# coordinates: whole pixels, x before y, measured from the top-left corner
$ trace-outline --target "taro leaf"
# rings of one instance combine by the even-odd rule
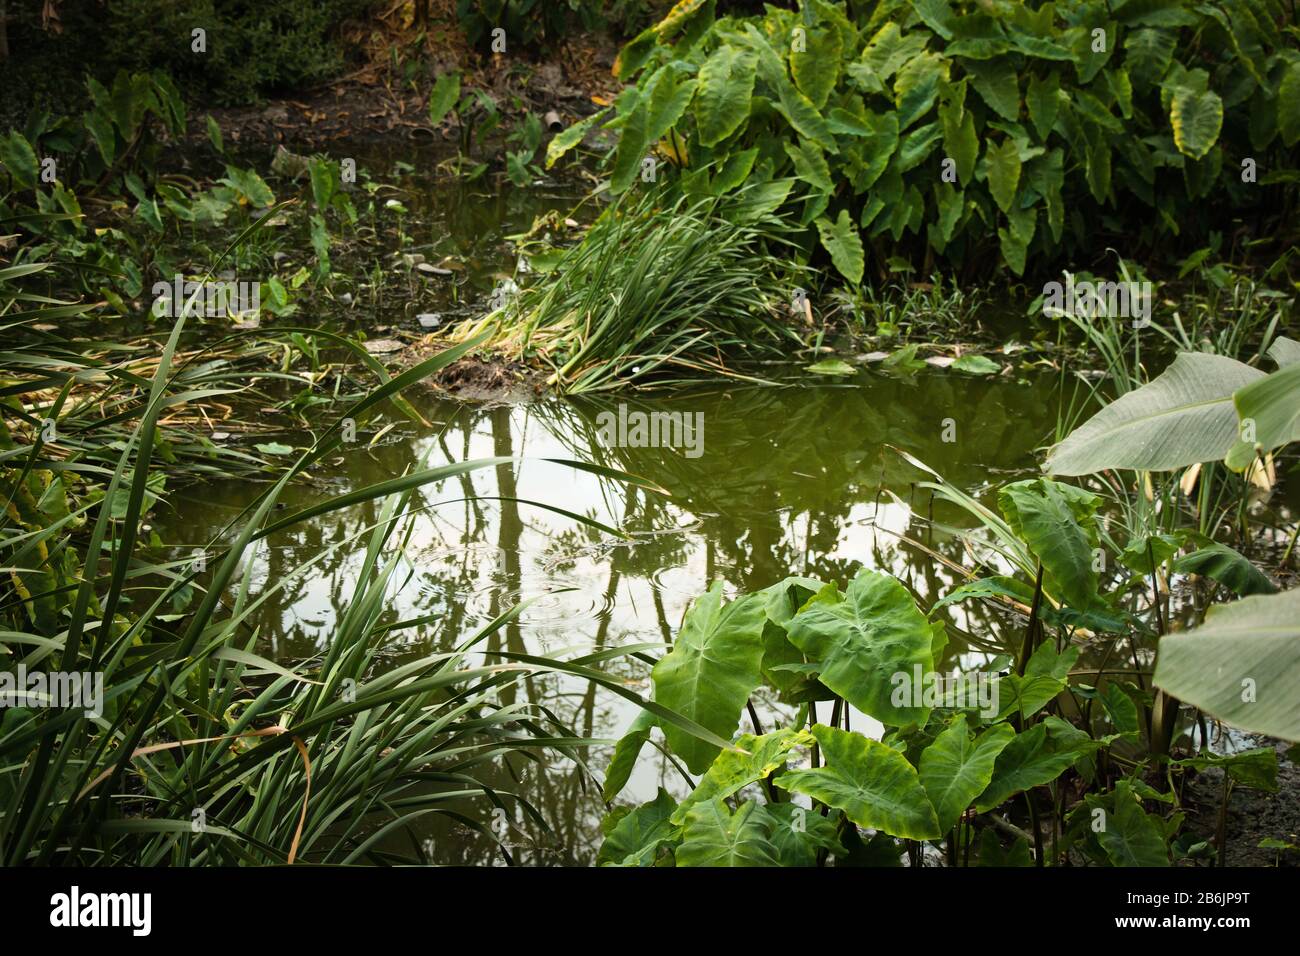
[[[1117,557],[1121,565],[1141,575],[1150,575],[1156,567],[1161,566],[1183,546],[1186,536],[1186,532],[1176,532],[1172,534],[1159,533],[1152,535],[1141,535],[1132,539],[1128,545]]]
[[[625,787],[643,747],[649,741],[651,728],[656,724],[656,717],[648,711],[642,710],[615,746],[614,753],[606,772],[603,788],[603,796],[606,801],[612,801]]]
[[[1116,785],[1114,792],[1115,810],[1104,817],[1105,826],[1096,837],[1114,866],[1126,866],[1164,867],[1169,865],[1164,829],[1160,819],[1145,812],[1127,780],[1121,780]],[[1094,797],[1087,801],[1090,808],[1100,802]]]
[[[649,91],[647,138],[647,143],[653,143],[664,137],[674,126],[685,112],[695,93],[695,81],[691,79],[682,80],[674,70],[666,66],[656,74]]]
[[[833,223],[825,217],[818,219],[816,223],[823,247],[830,253],[832,261],[838,271],[854,285],[860,284],[863,276],[864,266],[864,251],[860,235],[847,210],[841,209],[837,220]]]
[[[785,766],[788,755],[795,746],[811,746],[814,740],[808,732],[782,728],[762,736],[741,735],[737,741],[738,751],[721,751],[692,793],[684,799],[672,817],[672,822],[677,825],[683,824],[688,810],[699,802],[728,798],[745,787],[766,778],[774,771]]]
[[[1177,573],[1191,573],[1206,576],[1224,585],[1239,596],[1276,593],[1277,588],[1263,572],[1237,551],[1221,543],[1213,543],[1205,547],[1180,557],[1173,562],[1172,569]]]
[[[915,666],[928,673],[933,667],[931,644],[933,635],[925,617],[919,612],[910,593],[891,575],[863,569],[854,578],[841,602],[813,601],[788,622],[787,630],[790,640],[809,659],[820,663],[822,683],[864,713],[894,727],[926,721],[928,708],[895,705],[892,700],[895,674],[912,675]]]
[[[965,186],[969,184],[973,176],[978,157],[979,141],[976,133],[973,114],[968,110],[959,111],[954,107],[944,106],[940,111],[940,118],[943,126],[944,148],[947,157],[953,159],[959,184]]]
[[[1081,648],[1071,645],[1059,654],[1053,642],[1045,640],[1034,652],[1025,666],[1025,675],[1030,677],[1039,676],[1051,677],[1059,681],[1065,681],[1068,677],[1070,670],[1078,659]]]
[[[596,865],[637,866],[650,866],[654,864],[661,847],[676,840],[676,829],[668,822],[677,802],[661,787],[655,800],[635,808],[623,815],[608,832],[597,856]]]
[[[764,806],[753,802],[745,802],[733,815],[723,800],[717,799],[695,805],[688,811],[682,833],[683,839],[675,851],[676,865],[684,867],[751,867],[780,866],[776,847],[771,840],[775,822]]]
[[[645,102],[637,101],[635,107],[628,113],[620,115],[621,125],[619,142],[614,152],[610,184],[611,191],[617,194],[629,188],[640,170],[647,146],[648,110]],[[629,88],[634,94],[636,88]]]
[[[591,127],[605,116],[609,109],[603,109],[598,112],[567,127],[553,137],[548,145],[545,164],[547,169],[553,167],[555,163],[574,147],[578,145]]]
[[[1123,395],[1080,426],[1050,451],[1043,470],[1058,475],[1083,475],[1107,469],[1169,470],[1223,458],[1238,440],[1237,415],[1232,395],[1240,388],[1265,377],[1264,373],[1233,359],[1207,353],[1180,353],[1168,369],[1147,385]]]
[[[838,29],[831,27],[806,30],[804,49],[792,51],[790,57],[790,67],[796,86],[819,111],[824,107],[838,80],[842,57],[842,38]]]
[[[756,60],[754,55],[738,47],[725,44],[718,48],[700,68],[694,109],[700,144],[704,146],[711,146],[721,142],[738,129],[748,117],[755,78]]]
[[[1174,95],[1170,109],[1170,120],[1173,128],[1175,144],[1182,153],[1196,160],[1204,158],[1218,139],[1223,119],[1223,102],[1214,91],[1180,88]]]
[[[1140,733],[1139,715],[1136,705],[1130,696],[1116,682],[1108,681],[1098,696],[1111,722],[1117,731],[1122,734],[1136,735]]]
[[[940,831],[945,833],[951,830],[960,816],[990,784],[996,758],[1015,736],[1010,724],[999,723],[987,729],[977,738],[973,739],[968,729],[965,714],[957,714],[949,725],[920,755],[919,778],[935,809]]]
[[[948,60],[936,53],[924,53],[909,61],[899,72],[894,83],[894,95],[897,108],[899,129],[905,129],[927,112],[933,104],[938,94],[940,80],[947,77],[949,66]]]
[[[791,700],[807,687],[808,678],[783,668],[783,665],[803,665],[803,654],[789,642],[785,626],[807,600],[823,588],[825,584],[815,579],[791,576],[758,592],[764,596],[766,617],[763,632],[764,653],[762,663],[763,677],[780,692],[783,700]]]
[[[428,115],[431,126],[437,127],[455,106],[460,97],[461,79],[459,72],[451,72],[440,75],[435,82],[431,91],[429,99]]]
[[[1044,587],[1053,596],[1078,609],[1086,609],[1098,602],[1098,576],[1094,563],[1098,539],[1095,516],[1100,500],[1097,496],[1075,487],[1044,479],[1028,479],[1005,486],[998,493],[999,505],[1011,528],[1028,546],[1041,563],[1044,571]]]
[[[1018,75],[1010,57],[998,57],[984,61],[967,61],[964,66],[971,76],[974,88],[993,111],[1008,121],[1017,122],[1019,115]]]
[[[1205,752],[1191,758],[1173,761],[1173,766],[1194,768],[1201,771],[1214,767],[1222,767],[1235,784],[1271,792],[1278,792],[1277,775],[1278,765],[1276,751],[1271,747],[1259,747],[1224,755]]]
[[[1033,602],[1033,588],[1017,579],[1006,576],[991,576],[966,583],[951,591],[933,605],[932,611],[942,606],[972,599],[1004,597],[1028,606]]]
[[[1007,138],[998,146],[989,145],[986,152],[988,163],[988,183],[990,193],[1001,210],[1008,213],[1016,196],[1022,168],[1018,147],[1013,139]]]
[[[1040,140],[1045,141],[1056,122],[1060,102],[1059,97],[1060,85],[1059,74],[1054,71],[1045,80],[1035,76],[1031,77],[1026,95],[1026,103],[1030,118]]]
[[[749,175],[758,153],[757,148],[751,148],[743,151],[731,153],[723,164],[713,176],[710,188],[713,195],[721,195],[741,185]]]
[[[39,172],[39,164],[33,148],[25,137],[15,129],[0,137],[0,164],[6,169],[16,185],[24,190],[35,187]]]
[[[856,369],[845,361],[837,359],[830,359],[821,361],[806,367],[804,370],[813,374],[832,376],[852,376],[856,373]]]
[[[775,821],[770,840],[776,849],[780,865],[787,867],[816,867],[819,849],[842,857],[846,852],[839,836],[837,825],[832,819],[793,803],[767,804],[766,809]]]
[[[1292,147],[1300,140],[1300,61],[1292,59],[1289,64],[1278,88],[1277,101],[1277,127],[1285,146]]]
[[[850,820],[861,827],[880,830],[895,836],[912,839],[932,839],[941,835],[934,810],[916,771],[902,754],[881,743],[858,734],[817,724],[811,730],[819,744],[825,765],[817,768],[790,771],[775,779],[777,787],[807,795],[845,813]]]
[[[998,680],[996,698],[998,705],[997,718],[1002,719],[1016,713],[1024,720],[1036,713],[1056,698],[1066,685],[1064,681],[1045,675],[1022,675],[1012,674]]]
[[[1028,730],[1017,735],[998,756],[994,769],[992,781],[976,803],[978,812],[984,813],[998,806],[1009,798],[1025,790],[1051,782],[1072,765],[1081,754],[1077,748],[1064,746],[1048,738],[1046,723],[1038,723]]]
[[[1248,431],[1242,436],[1248,439],[1234,446],[1227,458],[1228,465],[1239,470],[1249,464],[1257,452],[1266,452],[1285,444],[1300,440],[1300,363],[1286,365],[1279,370],[1239,388],[1232,396],[1241,431],[1245,431],[1248,424],[1253,426],[1253,436]]]
[[[723,606],[720,580],[694,602],[686,616],[672,650],[652,670],[656,701],[728,740],[738,727],[740,713],[753,690],[761,683],[762,633],[765,618],[762,600],[758,595],[749,595]],[[720,750],[670,723],[663,728],[672,751],[683,759],[692,773],[703,773]]]
[[[1015,839],[1009,849],[1004,850],[992,828],[982,830],[977,859],[977,867],[1033,867],[1033,860],[1028,842],[1022,839]]]
[[[795,173],[800,179],[818,191],[828,194],[834,192],[834,184],[829,166],[823,152],[817,144],[811,141],[806,141],[799,146],[788,143],[784,143],[784,149],[794,165]]]
[[[1211,607],[1202,626],[1186,632],[1167,634],[1160,642],[1154,684],[1174,697],[1197,707],[1235,727],[1292,741],[1300,741],[1300,651],[1300,589],[1275,594],[1253,596],[1228,604]]]
[[[956,359],[951,366],[953,370],[981,376],[999,373],[1003,367],[984,356],[976,354],[964,354]]]
[[[865,47],[861,56],[861,63],[882,80],[887,80],[900,68],[923,50],[927,43],[927,36],[922,32],[902,33],[896,23],[889,22],[879,29]]]

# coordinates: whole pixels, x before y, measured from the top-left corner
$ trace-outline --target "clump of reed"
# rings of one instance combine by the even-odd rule
[[[673,372],[696,378],[701,374],[748,378],[743,360],[780,358],[803,346],[797,315],[790,307],[799,251],[783,238],[796,230],[743,190],[731,198],[693,197],[663,186],[626,196],[605,210],[580,243],[566,251],[554,270],[479,321],[463,325],[451,334],[460,340],[489,332],[489,348],[514,359],[538,363],[551,370],[548,384],[569,394],[672,381]]]

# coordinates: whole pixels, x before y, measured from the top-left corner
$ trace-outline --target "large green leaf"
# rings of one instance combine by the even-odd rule
[[[649,739],[651,729],[656,723],[656,717],[648,711],[642,710],[616,745],[614,752],[606,772],[603,787],[603,796],[606,801],[612,801],[624,788],[634,768],[640,752]]]
[[[1168,369],[1149,384],[1125,394],[1096,414],[1050,451],[1043,469],[1055,475],[1084,475],[1107,469],[1168,470],[1223,458],[1238,440],[1237,414],[1232,401],[1236,390],[1264,377],[1263,373],[1231,358],[1205,353],[1180,353]]]
[[[1154,682],[1160,689],[1238,728],[1300,742],[1300,598],[1300,589],[1270,595],[1252,596],[1233,603],[1211,607],[1202,626],[1184,633],[1170,633],[1161,640]]]
[[[833,222],[824,217],[818,219],[816,223],[823,247],[827,249],[837,270],[854,285],[861,284],[865,265],[863,245],[857,228],[845,209],[841,209],[837,220]]]
[[[899,71],[894,84],[894,95],[900,129],[905,129],[926,113],[933,104],[938,94],[940,80],[948,77],[949,63],[944,57],[934,53],[924,53],[912,59]]]
[[[761,683],[762,633],[765,618],[763,600],[757,595],[749,595],[722,607],[722,582],[717,582],[689,609],[672,650],[652,670],[656,701],[728,740],[738,727],[740,713],[753,690]],[[669,723],[663,728],[672,751],[683,759],[692,773],[704,773],[720,749]]]
[[[792,50],[790,57],[790,67],[796,86],[819,110],[824,107],[838,80],[842,57],[842,40],[839,30],[834,27],[820,27],[806,31],[803,50]]]
[[[694,108],[700,143],[705,146],[715,145],[730,136],[748,117],[755,78],[756,62],[754,55],[740,48],[724,44],[714,51],[700,68]]]
[[[640,866],[653,865],[662,846],[676,840],[676,828],[668,822],[677,802],[661,787],[655,800],[623,813],[609,829],[597,856],[596,865]]]
[[[1010,58],[1004,56],[984,61],[967,61],[964,66],[971,76],[973,86],[990,108],[1004,119],[1014,122],[1019,118],[1019,101],[1018,78],[1015,68]]]
[[[672,67],[665,67],[656,74],[649,89],[648,118],[646,137],[648,143],[653,143],[664,137],[685,112],[691,102],[696,90],[696,80],[689,78],[683,79]]]
[[[1182,87],[1174,96],[1170,110],[1170,119],[1173,129],[1175,143],[1181,152],[1194,159],[1199,160],[1205,157],[1218,139],[1223,119],[1223,103],[1219,96],[1211,90],[1199,91]]]
[[[1217,542],[1177,558],[1173,563],[1172,570],[1178,573],[1191,573],[1206,576],[1224,585],[1239,596],[1273,593],[1277,590],[1268,577],[1244,556],[1232,548]]]
[[[33,148],[24,136],[16,130],[10,130],[7,134],[0,136],[0,163],[8,172],[17,186],[26,189],[32,188],[36,183],[39,171],[39,164]]]
[[[934,809],[916,771],[903,755],[887,746],[862,735],[817,724],[811,729],[819,744],[825,766],[788,772],[775,779],[777,787],[802,793],[844,812],[851,821],[861,827],[881,830],[894,836],[911,839],[933,839],[941,835]]]
[[[738,750],[720,752],[692,793],[684,799],[673,816],[672,822],[679,824],[684,822],[686,813],[692,806],[700,802],[720,798],[728,798],[742,789],[767,777],[774,771],[784,766],[791,750],[796,746],[811,746],[814,741],[808,732],[782,728],[762,736],[741,735],[737,742]]]
[[[459,73],[454,71],[440,75],[435,82],[430,93],[428,111],[429,121],[432,126],[438,126],[459,101],[461,86],[461,78]]]
[[[976,807],[979,812],[987,812],[1022,791],[1051,782],[1072,765],[1079,755],[1079,750],[1058,743],[1048,735],[1048,726],[1044,723],[1038,723],[1028,730],[1017,735],[998,755],[990,785],[977,800]]]
[[[1278,89],[1277,102],[1277,127],[1283,142],[1288,147],[1293,147],[1300,139],[1300,60],[1293,59],[1288,65]]]
[[[933,669],[931,627],[917,608],[911,594],[893,576],[863,568],[853,579],[842,601],[832,601],[819,596],[796,615],[786,626],[790,641],[811,660],[819,663],[822,682],[858,709],[888,725],[899,726],[914,722],[924,723],[929,709],[913,706],[907,700],[901,707],[893,702],[893,692],[900,674],[911,680],[917,666],[924,673]]]
[[[998,723],[984,731],[978,738],[973,738],[968,728],[965,714],[957,714],[946,729],[920,754],[919,777],[935,809],[940,831],[945,833],[952,829],[959,817],[990,784],[996,758],[1016,734],[1008,723]]]
[[[771,839],[775,821],[760,804],[749,802],[743,803],[733,815],[723,800],[718,799],[696,804],[686,814],[682,843],[675,850],[676,864],[683,867],[746,867],[779,866],[778,852]]]
[[[1009,212],[1016,196],[1021,174],[1022,165],[1017,144],[1012,138],[1006,138],[998,147],[991,144],[987,147],[986,156],[988,163],[988,181],[990,193],[1000,209],[1005,213]]]
[[[1257,452],[1263,453],[1300,439],[1300,364],[1288,364],[1278,370],[1240,388],[1232,396],[1239,424],[1238,432],[1248,440],[1235,446],[1227,459],[1229,465],[1237,468],[1244,467]],[[1253,433],[1253,442],[1248,439]]]
[[[819,851],[825,850],[837,856],[844,855],[846,851],[841,842],[836,822],[830,818],[796,804],[785,802],[767,805],[765,809],[775,822],[770,840],[776,849],[780,865],[787,867],[812,867],[816,865]]]
[[[1079,610],[1085,610],[1098,601],[1098,573],[1094,566],[1098,537],[1095,515],[1101,502],[1097,496],[1072,486],[1045,479],[1028,479],[1005,486],[998,491],[999,506],[1010,527],[1029,547],[1044,569],[1044,588],[1054,597]]]
[[[1097,838],[1114,866],[1164,867],[1170,865],[1162,823],[1158,818],[1145,813],[1128,780],[1121,780],[1116,785],[1114,793],[1115,810],[1103,814],[1104,827],[1097,832]],[[1090,808],[1099,801],[1089,800]]]

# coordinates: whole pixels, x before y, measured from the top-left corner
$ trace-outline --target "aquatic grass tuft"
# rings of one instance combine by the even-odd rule
[[[580,244],[567,251],[551,274],[481,320],[461,327],[453,335],[461,340],[490,330],[490,347],[513,358],[526,357],[540,361],[552,370],[548,384],[571,394],[663,382],[671,373],[747,377],[737,360],[781,357],[804,344],[788,304],[799,267],[781,258],[768,250],[784,245],[785,221],[761,210],[762,203],[749,201],[745,191],[730,200],[692,198],[663,187],[618,201],[603,213]]]

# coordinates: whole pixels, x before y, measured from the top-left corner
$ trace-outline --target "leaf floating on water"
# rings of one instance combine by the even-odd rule
[[[1000,373],[1002,366],[982,355],[969,354],[958,357],[951,366],[955,370],[976,375],[987,375]]]
[[[271,455],[288,455],[293,453],[293,447],[278,442],[257,443],[255,447],[260,453]]]
[[[835,376],[850,376],[855,374],[855,369],[845,361],[836,359],[822,361],[806,367],[805,371],[815,374]]]

